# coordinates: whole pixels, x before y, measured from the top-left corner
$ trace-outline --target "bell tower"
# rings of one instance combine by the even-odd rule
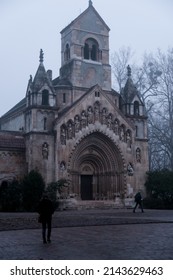
[[[103,89],[110,91],[111,89],[111,67],[109,64],[109,28],[104,21],[100,16],[93,6],[92,1],[89,1],[89,5],[88,8],[66,27],[61,31],[61,60],[60,79],[66,79],[75,87],[89,88],[97,84]]]

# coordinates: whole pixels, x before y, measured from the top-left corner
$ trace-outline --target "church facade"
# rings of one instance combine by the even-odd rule
[[[145,191],[144,185],[148,168],[147,118],[144,105],[141,100],[140,95],[133,84],[130,66],[127,67],[127,80],[122,93],[118,93],[111,87],[111,67],[109,63],[109,28],[93,6],[92,1],[89,1],[89,7],[61,31],[61,66],[58,78],[52,79],[52,70],[46,71],[44,65],[44,54],[40,49],[39,65],[34,77],[30,76],[25,98],[0,118],[1,127],[0,136],[0,183],[14,179],[20,179],[31,170],[36,169],[41,173],[46,183],[55,182],[62,178],[68,179],[70,183],[70,192],[76,195],[78,201],[91,200],[101,200],[118,201],[123,204],[128,199],[133,197],[135,192],[139,190]]]

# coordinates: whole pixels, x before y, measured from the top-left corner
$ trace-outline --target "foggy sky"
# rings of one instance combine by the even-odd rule
[[[0,76],[0,95],[1,99],[0,106],[0,116],[10,109],[25,97],[28,80],[30,74],[34,77],[39,64],[39,52],[41,47],[44,52],[44,63],[46,70],[53,69],[53,79],[59,75],[59,69],[61,65],[61,42],[60,31],[65,27],[88,7],[88,0],[70,0],[66,1],[58,0],[0,0]],[[130,46],[136,53],[136,60],[138,61],[145,51],[150,52],[154,52],[159,48],[165,52],[169,47],[173,47],[173,38],[172,34],[173,22],[173,0],[93,0],[93,5],[103,19],[110,28],[110,54],[116,51],[123,46]]]

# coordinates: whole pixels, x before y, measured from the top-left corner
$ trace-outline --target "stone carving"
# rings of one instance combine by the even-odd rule
[[[65,161],[61,161],[59,168],[61,172],[62,170],[62,172],[66,170],[66,165]]]
[[[5,151],[7,152],[2,151],[4,152],[0,152],[0,157],[4,158],[7,157],[19,157],[24,156],[19,152],[11,152]]]
[[[103,108],[102,113],[102,124],[107,124],[106,118],[106,114],[107,112],[106,108]]]
[[[113,117],[112,113],[107,114],[107,108],[104,107],[100,112],[100,103],[95,101],[94,108],[91,106],[88,107],[87,111],[83,110],[80,115],[76,115],[73,120],[71,119],[67,121],[67,123],[62,125],[61,128],[61,133],[60,140],[62,145],[66,145],[66,140],[68,139],[72,139],[75,137],[75,133],[78,133],[81,129],[86,128],[89,124],[93,124],[94,122],[99,121],[103,124],[106,124],[109,129],[114,131],[113,132],[117,135],[119,135],[120,140],[127,143],[127,147],[131,149],[132,141],[132,137],[131,132],[128,128],[127,132],[123,123],[120,127],[120,124],[118,119]],[[140,151],[137,151],[136,156],[137,161],[140,162]]]
[[[75,117],[74,123],[75,125],[75,132],[78,133],[80,129],[80,120],[78,115],[76,116]]]
[[[61,129],[61,133],[60,137],[61,143],[62,145],[66,145],[66,130],[64,126],[62,126]]]
[[[81,118],[81,127],[84,128],[85,128],[87,124],[86,119],[86,112],[84,111],[82,111]]]
[[[69,122],[68,125],[67,129],[68,139],[72,139],[73,137],[73,127],[71,122]]]
[[[88,149],[88,153],[91,154],[93,153],[93,148],[89,147]]]
[[[44,54],[42,49],[40,49],[40,52],[39,61],[42,63],[44,59]]]
[[[45,141],[42,146],[42,153],[43,159],[48,159],[48,153],[49,153],[48,149],[48,145]]]
[[[96,102],[94,107],[95,121],[99,121],[99,104],[100,103]]]
[[[91,172],[92,171],[90,166],[85,166],[82,168],[82,172]]]
[[[30,75],[29,82],[32,82],[32,75]]]
[[[114,124],[114,131],[117,136],[118,134],[119,128],[119,124],[117,119],[115,119]]]
[[[134,172],[133,166],[132,163],[129,162],[128,166],[127,167],[127,172],[128,176],[133,176]]]
[[[109,129],[112,129],[112,114],[109,114],[108,118],[107,119],[107,125]]]
[[[125,140],[125,136],[124,127],[122,125],[120,128],[120,139],[123,143]]]
[[[136,151],[136,161],[139,163],[141,163],[141,152],[140,148],[137,148]]]
[[[131,148],[131,135],[129,130],[128,130],[126,135],[127,147],[130,148]]]
[[[91,106],[89,106],[88,111],[88,124],[92,124],[93,122],[93,111]]]

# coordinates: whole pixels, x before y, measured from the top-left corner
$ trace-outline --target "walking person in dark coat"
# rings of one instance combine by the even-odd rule
[[[50,243],[51,241],[51,230],[52,214],[54,213],[54,209],[53,205],[51,201],[48,197],[47,195],[43,195],[43,197],[40,202],[38,208],[38,212],[40,215],[40,221],[42,224],[42,233],[43,243]],[[47,234],[47,240],[46,237],[46,232]]]
[[[135,196],[135,204],[136,202],[134,209],[133,210],[134,214],[137,207],[138,205],[140,208],[142,213],[143,211],[144,213],[142,202],[142,197],[140,192],[138,192]]]

